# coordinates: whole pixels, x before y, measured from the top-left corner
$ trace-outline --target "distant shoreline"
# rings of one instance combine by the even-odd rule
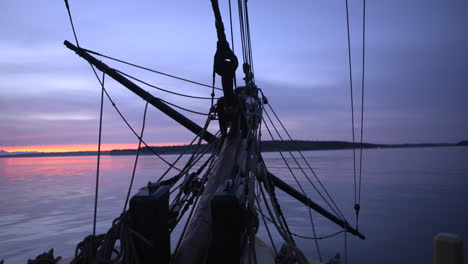
[[[312,151],[353,149],[353,143],[344,141],[310,141],[296,140],[294,141],[262,141],[262,152],[299,151]],[[397,144],[381,144],[363,143],[362,147],[366,149],[385,148],[406,148],[429,147],[445,147],[468,146],[468,141],[462,141],[454,144],[448,143]],[[5,155],[0,155],[0,158],[42,157],[56,157],[79,156],[93,156],[97,155],[97,151],[79,151],[77,152],[51,152],[44,153],[40,152],[36,153],[28,153]],[[140,155],[151,155],[155,152],[162,155],[175,154],[181,154],[186,150],[187,154],[193,153],[196,147],[192,146],[187,149],[188,145],[179,145],[175,146],[151,147],[152,151],[147,147],[140,148]],[[135,155],[137,151],[136,149],[122,149],[124,150],[101,151],[101,155],[110,156]],[[360,148],[360,143],[354,143],[354,148]]]

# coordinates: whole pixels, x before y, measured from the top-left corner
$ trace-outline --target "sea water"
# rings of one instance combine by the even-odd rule
[[[456,233],[468,243],[468,147],[375,149],[364,150],[362,175],[361,208],[359,216],[359,230],[368,238],[364,241],[347,233],[346,246],[344,233],[318,241],[321,256],[325,261],[340,252],[343,261],[345,254],[349,263],[430,263],[432,259],[432,238],[440,232]],[[5,258],[6,264],[22,263],[53,247],[57,256],[73,256],[76,244],[92,232],[92,226],[96,169],[96,156],[78,157],[0,158],[0,260]],[[355,201],[353,156],[351,150],[303,152],[306,158],[348,221],[355,227],[354,205]],[[134,156],[102,156],[100,174],[97,231],[101,234],[108,229],[112,220],[121,213],[132,171]],[[305,236],[313,236],[308,209],[281,191],[277,191],[278,198],[292,232]],[[154,181],[166,168],[160,160],[152,156],[144,156],[139,159],[133,193],[149,181]],[[278,153],[264,153],[264,158],[271,172],[297,188],[296,182]],[[325,204],[290,156],[286,155],[298,180],[310,197],[327,209]],[[325,236],[340,231],[339,227],[312,211],[313,221],[317,236]],[[314,240],[295,238],[297,243],[309,258],[320,258]],[[257,235],[266,242],[270,242],[260,217],[261,226]],[[281,242],[277,233],[272,234],[278,248]],[[359,188],[359,162],[356,166],[357,184]],[[171,161],[177,157],[170,155],[164,157]],[[304,162],[299,161],[300,166],[307,166]],[[464,255],[468,257],[467,245]]]

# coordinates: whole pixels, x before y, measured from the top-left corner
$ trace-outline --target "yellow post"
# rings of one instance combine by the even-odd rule
[[[458,235],[445,233],[440,233],[433,238],[433,264],[463,264],[463,241]]]

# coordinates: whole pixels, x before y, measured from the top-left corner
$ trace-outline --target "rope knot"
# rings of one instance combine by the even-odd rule
[[[357,214],[358,212],[359,214],[360,208],[360,204],[355,204],[354,208]]]
[[[214,70],[219,76],[225,77],[232,78],[238,66],[238,60],[235,54],[230,48],[228,43],[224,41],[217,41],[217,48],[214,59]]]

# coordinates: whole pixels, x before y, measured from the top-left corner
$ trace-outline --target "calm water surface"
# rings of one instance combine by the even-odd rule
[[[468,147],[440,148],[377,149],[364,151],[362,205],[359,228],[369,239],[362,241],[348,235],[348,263],[431,263],[432,253],[432,239],[438,232],[451,232],[459,234],[468,243]],[[94,188],[96,161],[94,157],[49,157],[45,158],[0,158],[0,259],[6,259],[6,264],[21,263],[53,247],[56,253],[63,256],[72,256],[76,244],[92,231]],[[325,151],[305,152],[306,156],[339,206],[350,222],[354,223],[354,200],[351,150]],[[98,220],[98,230],[103,233],[108,229],[112,220],[121,212],[131,174],[134,158],[129,156],[108,157],[102,159]],[[283,193],[278,192],[280,202],[293,232],[308,236],[312,235],[307,209]],[[166,169],[155,157],[145,156],[140,159],[134,190],[153,180]],[[320,250],[326,260],[337,252],[344,253],[344,234],[326,240],[320,240]],[[265,153],[265,159],[271,170],[289,183],[295,184],[277,153]],[[330,234],[340,230],[321,216],[313,215],[319,235]],[[308,240],[297,240],[308,256],[318,259],[315,244]],[[305,178],[299,176],[299,180],[314,199],[319,200]],[[264,240],[268,240],[262,227],[258,233]],[[468,256],[468,247],[465,245],[465,256]]]

